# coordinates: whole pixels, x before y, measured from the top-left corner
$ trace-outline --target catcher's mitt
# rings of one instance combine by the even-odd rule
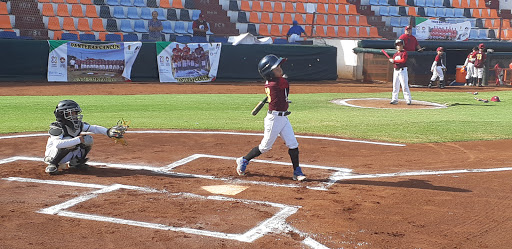
[[[116,143],[120,142],[122,145],[126,145],[126,141],[124,139],[124,135],[129,126],[129,122],[123,120],[119,120],[117,124],[118,125],[116,125],[112,127],[107,130],[107,136],[114,139]]]

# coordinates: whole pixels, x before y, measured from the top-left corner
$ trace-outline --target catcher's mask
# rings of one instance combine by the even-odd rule
[[[287,60],[286,58],[278,57],[276,55],[270,54],[268,55],[267,55],[261,59],[258,65],[258,71],[262,77],[266,80],[272,79],[273,75],[272,70],[273,70]]]
[[[81,125],[83,115],[80,114],[82,111],[80,107],[75,101],[71,100],[63,100],[58,103],[54,112],[57,121],[62,122],[67,126],[71,127],[69,128],[79,129]]]

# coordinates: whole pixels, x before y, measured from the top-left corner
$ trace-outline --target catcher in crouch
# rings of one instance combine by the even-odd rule
[[[59,102],[55,109],[54,114],[57,121],[50,124],[49,132],[50,136],[47,142],[44,160],[47,165],[45,172],[49,174],[56,174],[59,168],[63,169],[67,162],[69,167],[85,170],[89,167],[86,163],[88,159],[86,156],[91,150],[93,143],[93,137],[89,135],[82,135],[81,132],[89,132],[97,134],[103,134],[111,138],[122,138],[126,129],[122,126],[115,126],[109,129],[96,125],[91,125],[82,121],[81,108],[74,100],[64,100]]]
[[[246,167],[252,159],[270,150],[279,135],[285,141],[293,167],[293,180],[300,181],[306,180],[306,176],[303,173],[299,164],[299,155],[298,144],[289,120],[287,116],[292,112],[288,111],[289,100],[288,102],[289,85],[281,68],[281,64],[285,62],[287,58],[280,58],[272,54],[270,54],[261,59],[258,65],[258,70],[260,74],[266,81],[265,86],[265,90],[269,104],[269,108],[266,116],[264,120],[264,136],[260,144],[249,151],[247,155],[236,159],[237,166],[236,170],[239,175],[245,175]]]

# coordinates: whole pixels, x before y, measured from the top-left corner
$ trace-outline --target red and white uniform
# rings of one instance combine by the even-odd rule
[[[440,54],[436,55],[435,59],[431,67],[431,72],[433,73],[431,79],[431,81],[435,81],[439,76],[439,80],[442,81],[444,80],[444,74],[443,70],[445,67],[442,62],[441,56],[439,55]]]
[[[409,88],[408,81],[408,73],[406,64],[408,56],[407,52],[404,50],[398,51],[391,57],[394,61],[393,85],[392,101],[398,101],[398,97],[400,88],[401,85],[404,97],[404,98],[409,104],[412,100]]]
[[[474,66],[475,57],[476,51],[472,51],[467,57],[465,63],[464,62],[464,67],[466,67],[466,79],[470,79],[472,77],[476,77],[476,74]]]
[[[278,78],[274,78],[266,82],[265,87],[265,91],[267,95],[269,104],[269,110],[264,120],[264,136],[258,148],[262,154],[263,153],[270,150],[279,134],[284,141],[289,149],[293,149],[298,148],[298,143],[296,139],[290,122],[285,113],[288,109],[288,100],[289,82],[284,78],[280,77]]]

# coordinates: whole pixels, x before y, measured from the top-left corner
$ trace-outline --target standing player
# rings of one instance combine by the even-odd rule
[[[395,41],[395,44],[397,51],[389,61],[394,64],[393,83],[393,87],[392,98],[390,104],[398,104],[398,96],[401,85],[403,94],[406,101],[407,105],[411,105],[412,99],[409,88],[408,82],[408,78],[407,65],[406,66],[408,56],[406,51],[404,49],[404,42],[399,39]]]
[[[464,66],[466,73],[466,82],[465,86],[472,86],[473,84],[473,76],[475,72],[474,64],[475,58],[476,60],[475,55],[478,49],[476,48],[478,47],[473,47],[472,52],[469,53],[465,61]]]
[[[303,181],[307,178],[303,173],[299,165],[299,156],[298,143],[296,139],[290,122],[287,116],[292,112],[288,111],[289,100],[288,102],[289,84],[285,77],[280,65],[287,60],[284,58],[280,58],[270,53],[259,61],[258,70],[261,76],[266,80],[265,89],[269,104],[269,109],[264,121],[264,136],[260,144],[252,149],[246,156],[236,159],[237,166],[236,170],[239,175],[245,175],[246,168],[250,160],[270,150],[275,141],[279,135],[285,141],[293,167],[293,180],[299,181]]]
[[[50,174],[56,174],[59,168],[62,168],[67,162],[69,168],[86,169],[89,167],[86,163],[88,160],[87,155],[91,149],[93,144],[93,137],[89,135],[82,135],[81,132],[90,132],[96,134],[103,134],[109,137],[115,137],[120,138],[124,135],[118,133],[114,128],[108,129],[104,127],[95,125],[91,125],[82,121],[81,108],[74,100],[64,100],[59,102],[54,111],[56,122],[51,123],[49,131],[50,136],[47,141],[44,162],[48,164],[44,172]]]
[[[432,88],[433,83],[439,78],[439,83],[438,87],[440,88],[444,88],[444,72],[446,68],[442,60],[442,56],[444,52],[444,48],[442,47],[438,47],[437,50],[437,54],[433,63],[431,67],[432,76],[428,85],[428,88]]]
[[[475,53],[475,60],[474,64],[476,77],[474,74],[474,82],[475,87],[478,81],[478,87],[482,87],[484,70],[484,66],[486,58],[486,53],[484,52],[485,46],[482,42],[478,47],[479,49],[480,50]]]

